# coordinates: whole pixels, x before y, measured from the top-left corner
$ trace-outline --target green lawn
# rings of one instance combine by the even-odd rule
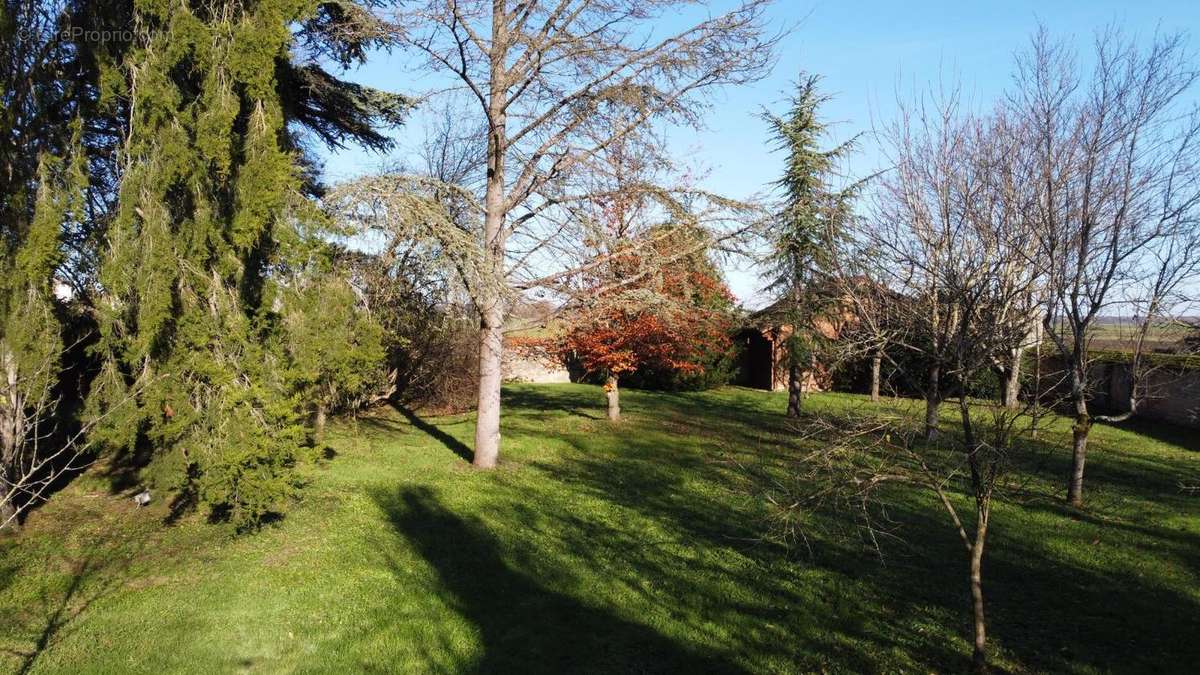
[[[165,499],[138,510],[99,474],[83,476],[31,517],[23,534],[0,541],[0,668],[38,672],[569,672],[963,671],[969,656],[964,557],[943,513],[922,493],[905,494],[892,512],[898,538],[885,541],[883,564],[862,545],[818,540],[813,557],[794,555],[762,541],[764,509],[744,490],[746,466],[792,449],[777,395],[734,388],[699,394],[623,393],[624,424],[605,422],[600,389],[581,385],[527,385],[505,389],[504,466],[493,473],[474,472],[464,459],[473,432],[469,415],[425,420],[389,411],[340,425],[332,433],[336,455],[307,471],[302,503],[258,533],[239,537],[190,515],[168,526]],[[1200,661],[1200,496],[1181,495],[1178,481],[1200,475],[1200,439],[1156,427],[1144,434],[1097,428],[1089,473],[1089,510],[1077,515],[1053,500],[1035,499],[996,508],[986,581],[999,664],[1011,671],[1186,671]],[[1043,460],[1044,490],[1065,473],[1065,452]],[[834,407],[867,405],[858,397],[822,394],[807,405]]]

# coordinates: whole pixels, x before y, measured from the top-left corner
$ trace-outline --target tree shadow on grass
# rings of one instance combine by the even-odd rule
[[[989,643],[1017,664],[1018,672],[1174,672],[1183,664],[1200,662],[1200,644],[1191,636],[1200,635],[1200,602],[1163,579],[1111,563],[1089,563],[1087,549],[1094,544],[1091,528],[1054,532],[1031,528],[1017,517],[1013,506],[994,513],[984,563],[984,593],[987,605]],[[940,606],[950,629],[964,638],[962,657],[951,670],[967,670],[970,624],[966,558],[945,514],[938,511],[936,505],[911,502],[890,506],[889,515],[902,525],[896,533],[901,541],[885,543],[886,565],[872,564],[868,557],[826,546],[820,555],[826,565],[870,581],[879,596],[897,610],[896,620],[922,607]],[[1115,532],[1101,537],[1118,539],[1124,534]]]
[[[407,419],[412,426],[433,438],[467,462],[471,462],[473,458],[473,450],[461,441],[436,426],[425,421],[409,408],[396,404],[392,404],[393,408]]]
[[[428,488],[406,488],[374,491],[373,497],[400,538],[410,544],[436,572],[437,580],[450,595],[455,609],[478,628],[484,648],[481,658],[465,670],[484,673],[653,672],[730,673],[746,672],[743,668],[716,655],[696,652],[659,634],[654,629],[624,619],[605,609],[588,605],[575,598],[550,589],[506,562],[495,539],[482,525],[450,512]]]
[[[31,606],[27,608],[34,618],[27,624],[32,644],[29,648],[5,648],[5,652],[18,660],[14,672],[23,675],[31,671],[45,653],[69,635],[76,620],[96,602],[122,589],[124,576],[133,555],[130,551],[121,550],[121,545],[98,545],[82,558],[73,562],[68,579],[62,585],[48,582],[38,595],[37,607]],[[40,566],[56,564],[48,557]]]
[[[12,650],[11,653],[21,658],[20,666],[15,672],[22,674],[30,672],[40,655],[45,652],[60,635],[66,626],[87,607],[94,598],[84,599],[82,605],[76,605],[75,602],[87,580],[94,573],[96,565],[89,557],[78,564],[61,596],[52,599],[48,594],[43,594],[44,623],[31,648],[27,650]]]
[[[728,389],[723,390],[721,398],[715,398],[708,392],[675,392],[623,389],[621,399],[623,417],[626,422],[635,422],[640,419],[652,418],[658,426],[670,425],[683,433],[693,432],[714,435],[733,443],[760,444],[765,436],[791,433],[791,426],[782,414],[772,414],[761,406],[761,392],[747,389],[734,396],[728,396]],[[504,388],[503,403],[509,409],[528,411],[558,411],[591,421],[605,420],[603,413],[606,404],[601,387],[592,385],[579,386],[528,385]]]
[[[482,658],[469,665],[479,671],[737,671],[739,665],[706,654],[736,655],[743,667],[766,670],[785,662],[796,670],[863,672],[904,669],[965,670],[968,664],[969,606],[962,548],[938,507],[909,499],[891,509],[905,543],[888,545],[886,566],[854,543],[823,541],[814,561],[790,561],[769,546],[748,543],[761,523],[738,495],[738,470],[720,458],[731,442],[740,456],[762,452],[761,430],[787,432],[787,420],[764,410],[751,393],[730,402],[700,394],[653,395],[653,417],[639,414],[640,392],[630,395],[631,421],[614,446],[612,435],[586,429],[560,436],[572,448],[559,459],[528,463],[526,470],[538,477],[492,494],[489,520],[541,535],[498,542],[480,522],[454,515],[429,491],[412,489],[374,495],[398,535],[426,559],[457,610],[477,627],[484,646]],[[1071,531],[1067,513],[1061,523],[1011,519],[998,513],[985,567],[992,637],[1019,669],[1148,671],[1200,660],[1200,643],[1188,637],[1200,630],[1200,602],[1166,581],[1115,565],[1063,555],[1091,545],[1092,534]],[[1095,479],[1126,495],[1149,498],[1164,487],[1161,468],[1122,453],[1111,453],[1111,471],[1097,470]],[[505,403],[517,409],[574,411],[603,404],[595,390],[518,387],[505,392]],[[605,593],[586,584],[601,583],[632,598],[623,608],[666,607],[681,641],[579,599],[594,597],[603,607]],[[1192,536],[1130,529],[1131,521],[1109,536],[1146,536],[1156,548],[1166,544],[1179,562],[1191,560]],[[569,596],[555,589],[575,589],[571,579],[557,579],[552,570],[572,566],[590,580]],[[540,422],[524,423],[505,421],[513,436],[546,433]],[[1035,468],[1042,477],[1060,475],[1063,459],[1055,453]],[[580,497],[604,503],[598,510],[580,508]],[[1014,504],[1011,508],[1036,509],[1037,504]],[[541,486],[569,485],[562,493]]]
[[[392,409],[404,418],[405,422],[388,413],[358,416],[357,421],[369,431],[377,433],[386,439],[398,434],[406,434],[415,429],[437,441],[460,458],[468,462],[473,459],[473,452],[468,445],[436,425],[432,424],[407,407],[392,403],[385,406],[382,410]]]
[[[592,420],[599,420],[603,417],[596,412],[605,403],[599,387],[590,390],[581,390],[577,387],[561,388],[553,386],[540,385],[532,386],[505,387],[503,391],[503,404],[524,410],[557,411]],[[594,396],[591,391],[598,392]]]
[[[882,581],[880,573],[921,572],[912,555],[892,550],[888,568],[883,567],[871,552],[847,542],[821,542],[816,559],[800,559],[763,540],[761,515],[727,490],[737,483],[733,467],[684,454],[655,442],[630,438],[619,456],[597,457],[588,449],[564,463],[539,463],[533,466],[556,481],[573,486],[571,490],[634,512],[720,561],[702,566],[693,561],[680,571],[642,540],[613,545],[629,532],[589,532],[580,525],[561,529],[578,535],[579,557],[600,559],[616,554],[625,559],[631,587],[641,578],[652,579],[655,586],[668,587],[677,612],[691,613],[727,627],[736,627],[730,649],[792,664],[798,671],[879,672],[920,665],[950,672],[967,669],[970,660],[951,645],[919,633],[918,619],[927,619],[928,608],[961,610],[957,596],[958,586],[922,578],[921,583]],[[701,586],[721,578],[738,587],[738,600],[716,597]],[[962,557],[951,532],[946,530],[945,545],[956,556]],[[818,577],[805,574],[816,567],[825,571]],[[897,648],[905,651],[908,659],[893,656]],[[810,583],[796,585],[802,574]]]
[[[1112,424],[1112,428],[1120,429],[1156,440],[1161,443],[1172,445],[1191,453],[1200,453],[1200,435],[1195,428],[1190,428],[1174,424],[1140,417],[1136,417],[1128,422]]]
[[[1200,662],[1200,644],[1187,636],[1200,633],[1200,602],[1159,580],[1112,567],[1078,563],[1045,544],[1087,536],[1071,545],[1072,552],[1091,546],[1093,534],[1058,529],[1013,531],[1025,522],[1009,513],[997,514],[987,555],[985,587],[992,619],[989,632],[1021,666],[1062,672],[1082,663],[1101,670],[1136,671],[1169,668],[1171,663]],[[822,541],[813,564],[858,584],[850,592],[865,595],[820,602],[829,589],[794,599],[773,596],[793,613],[791,639],[837,669],[873,671],[897,666],[880,656],[899,649],[924,666],[954,671],[967,669],[969,622],[965,556],[945,514],[927,498],[910,497],[889,507],[889,516],[901,525],[900,542],[885,543],[886,566],[869,552],[844,542]],[[634,511],[687,538],[706,551],[725,549],[765,561],[773,554],[745,545],[763,523],[722,490],[738,490],[737,470],[718,461],[721,450],[711,420],[696,431],[708,440],[676,445],[660,437],[625,436],[618,453],[593,448],[587,436],[568,437],[577,450],[567,462],[536,463],[533,467],[585,494]],[[1191,534],[1161,532],[1152,527],[1132,530],[1123,524],[1104,537],[1146,536],[1162,557],[1168,554],[1184,565],[1197,559],[1187,550],[1198,542]],[[1129,462],[1112,457],[1114,484],[1141,496],[1161,488],[1158,474],[1131,479]],[[924,631],[932,620],[963,640],[957,648]],[[770,583],[754,588],[751,597],[771,597]],[[785,574],[798,574],[804,563],[777,567]],[[821,621],[807,624],[800,616],[822,613]],[[1036,504],[1013,504],[1013,508],[1036,509]],[[1051,461],[1048,473],[1057,474],[1058,465]],[[1070,523],[1064,512],[1062,528]],[[756,601],[743,610],[753,612]]]

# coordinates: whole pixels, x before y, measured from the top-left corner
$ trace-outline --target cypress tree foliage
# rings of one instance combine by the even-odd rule
[[[788,112],[783,117],[764,112],[762,117],[768,123],[776,150],[786,153],[784,173],[774,184],[782,193],[782,202],[767,234],[770,250],[766,260],[770,280],[766,289],[779,297],[779,318],[793,329],[787,343],[789,363],[789,389],[788,416],[799,416],[804,378],[822,347],[825,337],[816,325],[837,300],[828,294],[825,282],[831,269],[842,227],[860,183],[839,190],[833,186],[837,162],[853,151],[858,137],[854,137],[830,149],[821,150],[821,142],[828,132],[828,125],[819,118],[819,108],[830,99],[819,91],[819,76],[802,74]]]
[[[38,161],[37,189],[31,221],[18,243],[0,259],[0,529],[13,523],[19,509],[38,495],[31,484],[40,477],[31,474],[39,444],[48,438],[57,408],[56,388],[63,349],[62,328],[55,312],[54,275],[62,257],[60,234],[66,222],[83,220],[83,200],[87,187],[86,161],[80,142],[80,123],[72,124],[72,154],[67,160],[44,153]]]
[[[86,19],[101,33],[127,22],[128,8],[121,2],[69,0],[0,0],[0,364],[0,456],[0,525],[12,521],[17,511],[36,503],[56,477],[79,467],[73,463],[82,451],[73,415],[86,369],[80,367],[91,316],[77,307],[93,284],[98,236],[106,218],[116,177],[115,149],[120,135],[120,96],[103,95],[104,73],[115,74],[113,55],[121,50],[119,42],[88,42],[70,28]],[[65,283],[71,292],[62,298],[55,298],[59,286]]]
[[[293,362],[293,376],[307,393],[308,409],[312,413],[314,437],[322,442],[328,413],[366,403],[374,389],[384,381],[386,357],[382,324],[370,313],[345,277],[332,270],[316,270],[291,285],[283,295],[286,310],[287,346]]]
[[[33,216],[39,161],[45,155],[63,159],[82,148],[88,180],[80,218],[65,221],[60,236],[64,253],[57,268],[57,279],[71,287],[75,299],[85,299],[94,287],[100,239],[115,200],[118,175],[117,151],[124,134],[127,107],[123,79],[117,66],[127,45],[122,39],[98,39],[121,34],[130,24],[131,4],[120,0],[0,0],[0,230],[10,253],[21,244]]]
[[[350,14],[310,0],[209,1],[135,0],[135,25],[140,38],[125,60],[131,110],[118,207],[108,231],[107,252],[99,274],[104,293],[99,302],[102,366],[88,401],[91,416],[109,415],[96,438],[127,452],[154,451],[151,480],[177,489],[244,529],[281,510],[296,486],[290,471],[307,441],[303,381],[297,378],[288,346],[278,271],[301,266],[320,251],[321,216],[308,196],[320,191],[303,150],[306,130],[329,144],[352,140],[380,148],[388,144],[371,122],[396,122],[409,104],[405,99],[342,83],[312,64],[296,63],[295,49],[343,60],[359,58],[373,39],[367,13]],[[112,407],[133,391],[138,405],[115,411]]]

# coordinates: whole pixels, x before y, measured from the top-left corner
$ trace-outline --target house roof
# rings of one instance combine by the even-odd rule
[[[793,303],[792,299],[784,297],[777,300],[762,308],[750,313],[746,319],[747,325],[755,327],[776,326],[789,320],[788,315]],[[870,279],[864,276],[849,277],[845,282],[849,285],[858,287],[873,284]],[[834,287],[834,282],[830,281],[820,285],[827,288]]]

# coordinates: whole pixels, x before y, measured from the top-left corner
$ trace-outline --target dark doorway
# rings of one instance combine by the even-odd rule
[[[739,332],[736,338],[740,351],[737,384],[744,386],[768,390],[772,390],[773,351],[771,342],[764,336],[760,330],[753,328],[747,328]]]

